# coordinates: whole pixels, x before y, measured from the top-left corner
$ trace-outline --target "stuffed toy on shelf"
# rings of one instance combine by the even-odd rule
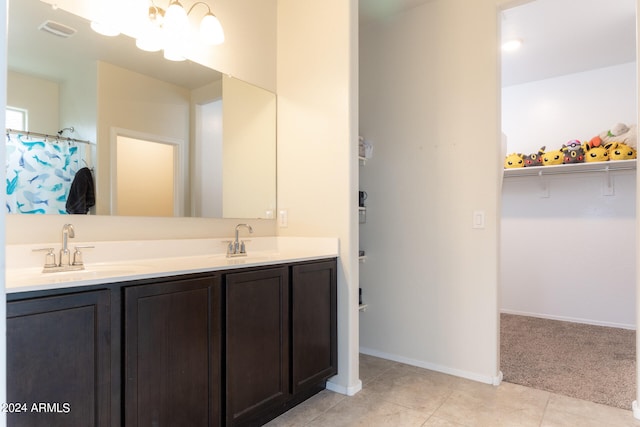
[[[508,155],[507,155],[504,162],[504,169],[519,168],[524,167],[524,155],[520,153],[513,153]]]
[[[562,146],[561,150],[563,153],[563,164],[568,164],[583,163],[585,160],[585,154],[584,149],[580,141],[576,140],[570,140],[567,144]]]
[[[615,142],[608,145],[604,147],[608,149],[609,157],[611,161],[637,159],[637,153],[636,149],[626,144],[622,143]]]
[[[523,155],[524,167],[538,166],[542,166],[542,157],[544,153],[544,151],[546,147],[544,146],[539,149],[537,153],[532,153],[527,155]]]
[[[607,148],[602,145],[594,147],[590,147],[587,143],[584,146],[586,152],[585,155],[585,162],[600,162],[609,160],[609,153]]]
[[[588,145],[592,148],[616,142],[625,144],[633,148],[637,148],[637,126],[635,125],[628,126],[623,123],[616,123],[608,130],[602,132],[598,135],[593,137],[586,145]]]
[[[564,152],[561,149],[545,152],[543,156],[543,166],[558,165],[562,164],[564,159]]]

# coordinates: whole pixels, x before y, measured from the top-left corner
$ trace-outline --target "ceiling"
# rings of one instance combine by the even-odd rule
[[[502,86],[508,86],[635,61],[636,55],[635,0],[519,0],[521,5],[501,12],[499,17],[502,29],[502,39],[519,38],[523,40],[523,46],[518,52],[502,54]],[[360,0],[359,8],[361,22],[382,19],[435,0]]]
[[[524,0],[524,4],[502,11],[499,16],[503,40],[514,37],[524,40],[521,51],[502,55],[502,85],[509,86],[634,61],[636,56],[635,0]],[[144,53],[133,46],[133,40],[125,36],[106,38],[98,35],[89,29],[86,21],[59,10],[54,10],[48,5],[38,0],[11,1],[9,31],[9,66],[14,69],[46,69],[45,59],[52,59],[57,68],[73,67],[81,59],[78,52],[94,60],[99,58],[129,69],[135,66],[146,67],[141,72],[182,85],[193,87],[213,79],[209,70],[187,61],[182,63],[171,63],[163,59],[160,53]],[[362,22],[383,19],[435,0],[359,0],[360,18]],[[65,41],[36,30],[45,19],[53,19],[79,29],[79,34]],[[12,25],[15,14],[21,15],[21,25]],[[144,57],[152,61],[143,63],[138,60]],[[184,78],[181,69],[186,69],[188,78]]]

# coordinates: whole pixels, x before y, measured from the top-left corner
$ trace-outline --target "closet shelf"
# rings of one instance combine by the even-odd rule
[[[506,178],[528,176],[537,176],[550,175],[567,174],[589,172],[606,172],[618,170],[635,170],[637,159],[624,160],[570,164],[528,167],[509,169],[504,169],[503,177]]]

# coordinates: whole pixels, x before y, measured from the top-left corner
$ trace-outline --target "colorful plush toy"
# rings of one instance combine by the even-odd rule
[[[608,130],[603,132],[598,135],[603,146],[614,142],[623,143],[633,148],[637,148],[637,129],[636,125],[627,126],[623,123],[617,123]],[[597,137],[594,137],[593,141]]]
[[[588,144],[584,144],[584,148],[586,152],[585,155],[585,162],[600,162],[609,160],[609,156],[608,149],[601,145],[596,147],[592,147]]]
[[[524,167],[524,156],[520,153],[514,153],[506,156],[504,163],[504,168],[506,169],[515,168],[519,168]]]
[[[571,140],[567,145],[563,145],[561,151],[564,153],[563,158],[563,164],[583,163],[585,160],[585,154],[584,149],[580,143],[580,142],[576,140]]]
[[[543,156],[543,165],[546,166],[555,165],[559,165],[563,163],[564,155],[563,151],[561,150],[552,150],[554,151],[545,152]]]
[[[544,146],[540,148],[538,152],[523,156],[524,166],[525,167],[538,166],[542,166],[542,157],[544,153],[544,151],[546,147]]]
[[[587,144],[590,148],[597,147],[602,145],[602,140],[598,134],[597,136],[593,137],[590,141],[586,142],[585,143],[585,147]]]
[[[637,154],[636,149],[625,144],[615,142],[617,143],[608,144],[606,147],[608,150],[610,160],[614,161],[617,160],[622,160],[637,159]]]

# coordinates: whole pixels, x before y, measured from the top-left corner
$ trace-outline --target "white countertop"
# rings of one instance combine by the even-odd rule
[[[52,247],[57,256],[60,244],[6,245],[6,292],[11,293],[74,287],[161,277],[256,266],[265,266],[293,262],[297,262],[338,256],[338,238],[257,237],[245,239],[248,255],[244,257],[226,258],[226,250],[228,239],[198,239],[98,242],[80,242],[70,241],[69,247],[73,253],[74,246],[95,246],[82,250],[85,266],[84,270],[64,272],[42,273],[45,252],[34,252],[35,249]]]

